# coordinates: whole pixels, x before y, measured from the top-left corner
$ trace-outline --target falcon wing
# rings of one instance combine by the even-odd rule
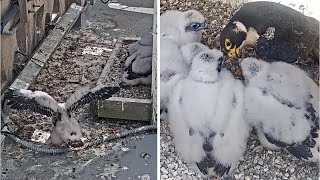
[[[4,98],[8,100],[7,106],[8,105],[11,109],[22,110],[30,110],[34,112],[40,113],[47,116],[52,116],[53,113],[57,111],[58,107],[58,104],[51,96],[44,92],[40,91],[35,91],[20,89],[21,90],[16,90],[7,92],[4,97]]]
[[[120,88],[118,87],[111,87],[104,85],[100,85],[96,87],[91,89],[90,88],[89,86],[84,87],[79,89],[73,94],[71,96],[67,101],[66,104],[66,108],[68,112],[73,111],[79,107],[86,104],[90,103],[96,100],[102,100],[110,98],[111,96],[120,90]]]
[[[209,173],[210,168],[211,169],[220,177],[225,177],[229,172],[231,168],[231,166],[226,166],[221,164],[215,159],[214,158],[211,154],[206,154],[206,155],[201,161],[196,163],[197,166],[201,173],[203,173],[206,177]]]
[[[128,75],[127,79],[129,80],[138,79],[136,78],[146,77],[150,76],[152,72],[151,73],[152,58],[150,57],[146,57],[148,58],[142,58],[138,60],[135,60],[126,70]]]

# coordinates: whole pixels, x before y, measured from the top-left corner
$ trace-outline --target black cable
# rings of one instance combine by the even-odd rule
[[[43,147],[32,142],[26,141],[19,138],[14,134],[10,132],[6,131],[1,132],[13,141],[26,148],[30,150],[42,153],[55,155],[53,154],[61,154],[66,153],[72,151],[72,149],[65,147],[67,148],[56,147],[58,148]],[[144,126],[130,130],[123,132],[100,137],[93,141],[87,142],[82,148],[80,147],[82,149],[90,147],[114,140],[118,139],[132,135],[139,133],[155,130],[157,129],[157,125],[146,125],[148,126]]]

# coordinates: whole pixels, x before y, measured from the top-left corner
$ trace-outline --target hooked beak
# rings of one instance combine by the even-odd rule
[[[207,24],[205,23],[201,23],[199,28],[198,29],[198,30],[202,30],[207,28]]]
[[[236,56],[237,57],[241,56],[240,55],[240,49],[235,46],[234,48],[230,49],[227,53],[228,58],[231,58]]]

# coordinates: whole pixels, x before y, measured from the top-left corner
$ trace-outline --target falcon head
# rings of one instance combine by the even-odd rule
[[[205,19],[203,15],[199,12],[195,10],[190,10],[183,12],[184,21],[181,22],[184,23],[185,31],[190,32],[197,32],[202,30],[206,28]]]
[[[61,113],[57,113],[52,117],[54,125],[50,138],[52,144],[59,146],[65,143],[70,146],[73,147],[78,147],[83,146],[83,142],[82,141],[83,135],[78,121],[73,113],[69,113],[63,112],[65,113]]]
[[[160,22],[161,26],[160,27],[161,37],[166,37],[170,38],[175,41],[180,46],[190,42],[200,42],[202,35],[203,29],[206,28],[205,19],[203,15],[199,12],[195,10],[190,10],[182,12],[181,11],[173,10],[169,10],[160,16]]]
[[[230,58],[235,56],[239,56],[241,48],[243,48],[247,37],[247,29],[241,22],[237,21],[233,22],[231,22],[228,24],[226,26],[223,30],[220,35],[220,45],[223,52]]]
[[[223,67],[224,61],[225,59],[222,52],[218,50],[214,49],[210,50],[207,50],[203,51],[196,56],[195,57],[192,62],[190,74],[191,76],[194,80],[206,83],[214,82],[215,81],[219,78],[219,74]]]

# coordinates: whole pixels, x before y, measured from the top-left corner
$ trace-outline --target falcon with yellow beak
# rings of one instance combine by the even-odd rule
[[[243,5],[233,16],[220,34],[220,41],[221,49],[226,53],[228,57],[233,57],[239,55],[244,47],[249,46],[255,48],[256,52],[259,57],[278,61],[293,62],[297,61],[302,55],[312,55],[313,59],[319,60],[319,21],[314,18],[306,16],[303,14],[287,6],[272,2],[261,1],[259,2],[253,2]]]

